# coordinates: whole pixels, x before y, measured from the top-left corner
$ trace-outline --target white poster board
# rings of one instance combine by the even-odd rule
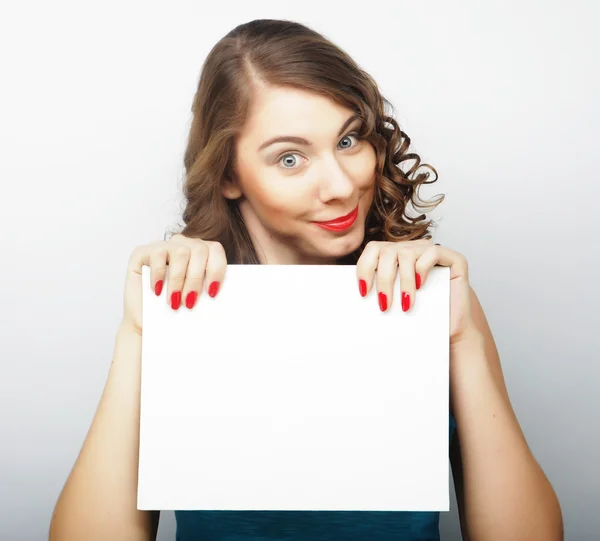
[[[392,307],[381,313],[374,288],[365,298],[359,296],[355,266],[229,265],[224,283],[215,299],[203,292],[192,311],[183,306],[174,312],[166,302],[166,286],[159,298],[151,292],[149,267],[143,267],[143,325],[138,510],[301,510],[442,511],[449,510],[449,268],[434,266],[409,312],[402,312],[398,277]]]

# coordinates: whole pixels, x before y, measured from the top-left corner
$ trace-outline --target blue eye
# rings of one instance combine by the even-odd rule
[[[301,155],[296,153],[287,153],[282,156],[277,162],[283,164],[284,168],[289,170],[294,169],[297,164],[296,162],[298,161],[295,157]],[[357,132],[353,132],[343,137],[340,141],[340,143],[345,140],[349,140],[351,137],[355,138],[358,143],[361,139]],[[342,150],[346,149],[351,148],[356,145],[352,145],[348,146],[342,146]]]
[[[350,138],[351,137],[355,137],[357,140],[358,142],[359,138],[357,133],[352,133],[343,137],[340,143],[345,140]],[[347,148],[351,148],[351,146],[345,146],[344,149]]]
[[[293,168],[294,164],[295,166],[297,159],[294,157],[299,155],[294,153],[290,153],[285,155],[280,159],[280,162],[285,163],[284,168],[289,169]],[[290,158],[294,158],[291,160],[290,162]],[[287,167],[290,166],[292,167]]]

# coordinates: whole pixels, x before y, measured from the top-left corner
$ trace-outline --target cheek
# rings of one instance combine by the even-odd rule
[[[279,219],[283,219],[301,214],[305,211],[306,203],[310,198],[310,190],[309,183],[300,181],[297,177],[287,177],[269,169],[263,169],[247,184],[246,195],[254,208],[266,217]]]
[[[358,157],[355,166],[355,177],[359,184],[360,188],[366,189],[373,188],[375,183],[376,154],[374,148],[370,147],[366,150]]]

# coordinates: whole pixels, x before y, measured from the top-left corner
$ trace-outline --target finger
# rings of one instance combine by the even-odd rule
[[[167,266],[168,252],[165,245],[162,241],[149,250],[148,260],[151,271],[151,276],[150,280],[152,289],[156,296],[160,296],[163,290],[163,289]]]
[[[217,242],[207,242],[209,252],[206,269],[206,284],[207,291],[210,297],[215,297],[219,291],[224,279],[227,265],[226,253],[221,243]]]
[[[158,296],[162,293],[166,270],[167,252],[162,245],[149,244],[137,247],[132,253],[129,262],[129,270],[141,275],[143,266],[148,266],[150,269],[150,286],[153,292]]]
[[[431,269],[436,265],[450,267],[450,279],[459,277],[463,277],[468,280],[468,264],[466,259],[463,255],[448,248],[443,247],[439,245],[433,245],[423,253],[417,260],[415,264],[415,270],[421,275],[422,281],[422,287],[426,280]]]
[[[182,298],[185,299],[185,304],[188,309],[192,309],[203,289],[207,262],[209,255],[209,250],[208,245],[204,242],[196,240],[190,248],[190,257],[187,268],[184,286],[182,292]]]
[[[371,289],[374,279],[374,275],[378,264],[380,251],[384,243],[378,242],[369,242],[365,247],[356,265],[356,273],[359,285],[359,293],[364,297]]]
[[[397,250],[389,246],[385,246],[381,249],[377,266],[376,285],[378,293],[379,306],[381,311],[386,311],[393,301],[393,287],[397,273],[397,263],[398,265]]]
[[[183,288],[191,251],[189,247],[179,244],[167,241],[166,245],[168,250],[168,262],[167,295],[167,301],[174,310],[177,310],[181,304]]]
[[[403,312],[409,311],[409,309],[414,303],[416,287],[415,264],[415,256],[413,251],[405,248],[401,248],[397,250],[398,263],[400,278],[401,304]]]

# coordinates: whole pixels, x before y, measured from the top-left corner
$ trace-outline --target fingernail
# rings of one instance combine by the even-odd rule
[[[171,298],[171,306],[173,310],[177,310],[180,306],[181,302],[181,291],[176,291],[172,293]]]
[[[208,291],[209,296],[214,298],[217,294],[219,290],[220,284],[218,281],[215,281],[210,284]]]
[[[361,296],[364,297],[365,297],[367,290],[366,280],[360,279],[359,282],[359,291]]]
[[[405,313],[409,308],[410,306],[410,296],[407,292],[402,292],[402,309]]]
[[[416,273],[416,289],[420,289],[421,285],[421,277],[419,273]]]
[[[379,305],[381,311],[386,311],[387,307],[387,297],[385,293],[380,292],[378,295]]]
[[[198,296],[197,292],[193,291],[189,292],[186,298],[186,308],[191,309],[194,305],[196,301]]]
[[[156,296],[159,296],[161,294],[163,286],[163,280],[160,280],[156,282],[155,287],[155,292]]]

